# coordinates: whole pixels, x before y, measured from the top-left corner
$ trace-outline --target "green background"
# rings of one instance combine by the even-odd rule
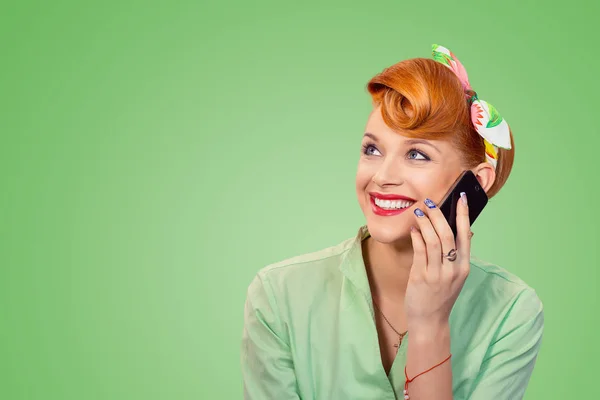
[[[242,394],[239,354],[246,290],[255,273],[269,263],[339,243],[354,234],[364,220],[354,193],[354,176],[370,102],[364,86],[373,75],[401,59],[430,56],[432,42],[450,48],[467,67],[473,87],[509,121],[515,136],[516,159],[512,176],[474,225],[473,254],[512,271],[536,289],[545,306],[546,326],[542,348],[525,399],[590,399],[600,397],[597,381],[598,337],[598,125],[598,3],[578,1],[554,3],[518,0],[489,2],[451,1],[160,2],[128,1],[93,2],[15,2],[3,4],[0,19],[1,238],[0,248],[0,399],[240,399]]]

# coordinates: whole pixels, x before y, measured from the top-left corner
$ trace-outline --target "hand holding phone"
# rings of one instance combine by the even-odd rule
[[[468,230],[488,202],[487,195],[472,172],[469,170],[462,173],[452,185],[442,200],[437,205],[432,201],[425,200],[426,212],[417,207],[415,211],[417,227],[411,226],[411,237],[414,254],[405,295],[405,308],[408,330],[418,335],[429,335],[437,337],[447,331],[450,312],[470,271],[471,242]],[[466,192],[466,203],[460,199],[460,192]],[[449,233],[453,231],[454,237]]]

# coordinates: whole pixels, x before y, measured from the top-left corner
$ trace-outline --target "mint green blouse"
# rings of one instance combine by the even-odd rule
[[[287,259],[262,268],[250,284],[247,294],[241,352],[244,398],[254,400],[318,399],[323,400],[373,400],[402,399],[407,346],[410,340],[410,332],[405,336],[389,373],[385,373],[381,359],[369,284],[362,254],[361,241],[370,235],[365,224],[358,231],[357,235],[329,248]],[[470,273],[452,310],[449,321],[451,337],[451,361],[454,399],[491,400],[516,400],[522,398],[531,375],[541,343],[544,321],[542,304],[535,291],[519,278],[500,267],[472,257]]]

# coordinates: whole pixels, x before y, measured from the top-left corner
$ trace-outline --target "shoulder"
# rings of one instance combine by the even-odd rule
[[[521,353],[528,352],[526,346],[534,346],[537,352],[544,329],[544,317],[543,304],[535,289],[507,268],[471,256],[471,266],[469,274],[451,312],[450,324],[452,332],[454,351],[465,355],[462,360],[465,370],[472,374],[476,374],[483,362],[490,358],[499,359],[493,355],[505,351],[505,355],[518,358]]]
[[[523,291],[535,291],[529,284],[507,268],[498,265],[481,259],[471,255],[470,264],[471,267],[468,279],[470,285],[474,285],[485,289],[500,292],[497,294],[502,294],[510,296]]]
[[[350,250],[354,238],[348,238],[337,244],[328,247],[298,255],[293,256],[265,266],[258,271],[257,275],[266,279],[278,281],[282,279],[302,278],[308,275],[312,277],[316,274],[324,274],[337,270],[345,255]]]
[[[543,313],[543,303],[534,288],[510,270],[493,263],[472,256],[470,272],[461,294],[471,310],[480,308],[484,308],[493,314],[506,316],[517,313],[521,318],[528,319],[535,318]]]
[[[309,291],[328,285],[341,279],[341,273],[339,268],[344,258],[353,245],[355,238],[348,238],[336,244],[302,254],[295,255],[279,261],[266,265],[259,270],[250,285],[250,289],[254,286],[261,286],[272,292]]]
[[[470,257],[471,272],[480,280],[490,280],[511,287],[519,288],[520,287],[529,287],[529,285],[519,277],[505,268],[493,263],[481,259],[475,256]]]

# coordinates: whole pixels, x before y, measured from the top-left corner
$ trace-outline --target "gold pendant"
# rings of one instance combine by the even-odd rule
[[[406,334],[406,332],[404,332],[404,333],[398,336],[398,343],[393,345],[396,349],[396,351],[397,353],[402,343],[403,338]]]

